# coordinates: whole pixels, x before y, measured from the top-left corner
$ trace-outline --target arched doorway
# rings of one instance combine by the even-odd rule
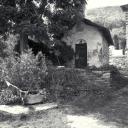
[[[85,68],[87,65],[87,44],[85,40],[84,39],[80,39],[76,42],[75,47],[75,67],[78,68]]]

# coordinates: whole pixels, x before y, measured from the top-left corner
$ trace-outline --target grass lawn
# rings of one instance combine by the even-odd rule
[[[28,115],[23,114],[15,116],[13,115],[1,112],[0,115],[0,128],[69,128],[69,126],[67,126],[67,119],[63,111],[59,109],[50,109],[52,110],[48,110],[44,112],[43,111],[37,112],[32,112]]]

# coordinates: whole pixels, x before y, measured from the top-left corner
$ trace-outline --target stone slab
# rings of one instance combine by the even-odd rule
[[[23,114],[29,114],[30,110],[37,111],[41,111],[50,109],[55,108],[58,106],[56,103],[45,103],[47,104],[42,104],[32,105],[26,106],[16,105],[12,106],[8,105],[0,105],[0,111],[3,112],[4,112],[16,115]]]

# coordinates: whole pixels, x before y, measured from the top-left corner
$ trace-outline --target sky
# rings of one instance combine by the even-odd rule
[[[87,3],[87,9],[97,8],[101,7],[110,6],[115,6],[119,5],[128,4],[128,0],[87,0],[88,5]]]

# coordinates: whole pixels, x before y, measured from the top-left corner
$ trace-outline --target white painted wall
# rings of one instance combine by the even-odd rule
[[[74,26],[72,30],[71,30],[67,33],[65,35],[62,39],[65,43],[66,41],[68,45],[71,45],[75,52],[75,44],[78,43],[79,38],[80,39],[84,39],[86,41],[87,45],[88,54],[93,51],[97,50],[98,52],[99,53],[102,47],[102,51],[107,50],[107,52],[109,51],[108,46],[106,42],[106,41],[102,35],[102,33],[95,27],[88,25],[84,24],[86,23],[81,22],[81,23]],[[104,62],[99,60],[99,57],[97,53],[96,55],[93,55],[90,59],[88,56],[88,62],[89,66],[90,66],[94,65],[98,67],[104,64],[108,64],[109,63],[109,59],[105,60]]]

